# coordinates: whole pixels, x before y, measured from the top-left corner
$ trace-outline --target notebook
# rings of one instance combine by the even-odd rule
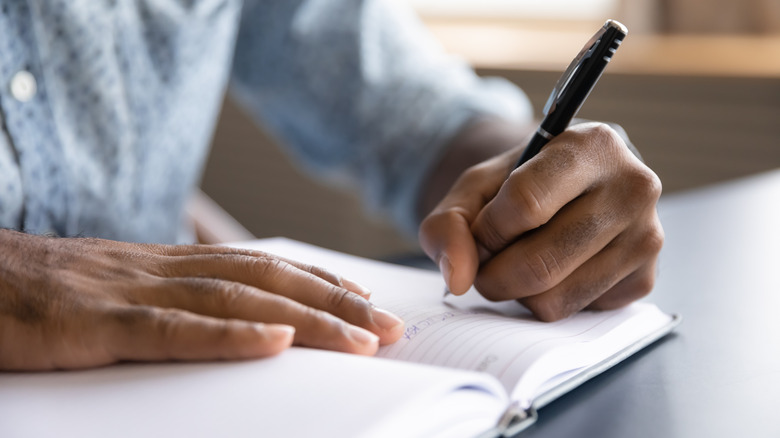
[[[542,407],[669,333],[681,319],[643,301],[615,311],[585,311],[558,322],[546,323],[538,321],[517,302],[493,303],[483,299],[473,290],[462,296],[443,296],[444,284],[438,272],[390,264],[348,255],[282,238],[242,242],[233,246],[261,250],[326,268],[370,288],[372,302],[401,316],[407,324],[401,340],[381,348],[375,358],[295,347],[273,358],[236,362],[145,364],[123,364],[99,369],[69,372],[0,374],[0,436],[34,436],[55,434],[62,437],[165,435],[187,436],[450,437],[510,437],[533,423]]]

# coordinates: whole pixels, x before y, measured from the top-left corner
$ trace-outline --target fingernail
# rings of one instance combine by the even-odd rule
[[[376,307],[372,309],[372,318],[374,323],[382,329],[387,331],[391,330],[396,327],[403,324],[403,320],[397,316],[385,310]]]
[[[365,298],[369,298],[372,292],[367,288],[351,280],[342,277],[341,282],[343,287],[364,297]]]
[[[353,326],[349,326],[349,336],[356,342],[360,344],[376,344],[379,340],[378,336],[366,330],[359,327]]]
[[[446,255],[442,255],[439,261],[439,268],[442,275],[448,288],[451,280],[452,270],[452,266],[449,259]]]

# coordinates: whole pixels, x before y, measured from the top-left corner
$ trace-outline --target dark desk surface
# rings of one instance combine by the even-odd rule
[[[659,210],[666,234],[666,242],[661,255],[658,282],[649,299],[667,311],[682,314],[683,321],[674,334],[541,410],[538,423],[519,436],[526,437],[745,437],[780,437],[780,169],[773,172],[713,187],[667,197],[662,200]]]

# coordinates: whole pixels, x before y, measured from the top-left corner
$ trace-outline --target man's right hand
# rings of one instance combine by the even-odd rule
[[[93,367],[123,361],[202,360],[251,358],[276,354],[293,344],[367,355],[375,354],[379,344],[392,343],[402,335],[403,323],[398,317],[371,305],[365,288],[325,270],[261,252],[213,246],[175,246],[125,243],[98,239],[41,237],[8,230],[0,231],[0,370],[45,370]]]

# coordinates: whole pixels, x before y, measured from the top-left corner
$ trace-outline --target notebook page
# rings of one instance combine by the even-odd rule
[[[591,342],[607,334],[636,315],[656,309],[653,304],[637,303],[621,310],[602,312],[581,312],[563,321],[544,323],[537,320],[517,302],[491,303],[472,290],[463,296],[443,299],[444,283],[438,273],[388,264],[343,254],[285,239],[269,239],[257,242],[255,247],[277,254],[324,267],[360,283],[372,290],[371,302],[395,313],[406,321],[404,336],[394,344],[381,347],[378,356],[393,359],[488,373],[496,377],[508,392],[512,393],[522,374],[537,360],[554,349],[568,345]],[[619,343],[629,343],[640,335],[633,333],[627,336],[615,338],[613,345],[602,352],[621,349]],[[568,369],[576,369],[586,364],[574,357]],[[559,363],[552,377],[563,371]],[[580,358],[594,359],[583,354]],[[545,380],[537,375],[534,380]]]
[[[539,362],[520,392],[532,396],[538,386],[558,374],[598,362],[628,345],[638,336],[634,332],[625,337],[611,337],[612,343],[593,346],[596,340],[614,331],[619,326],[655,307],[649,304],[637,303],[621,310],[605,312],[583,312],[565,320],[553,323],[542,323],[509,307],[508,314],[515,313],[523,316],[508,316],[498,313],[485,313],[485,308],[477,309],[450,304],[422,308],[398,301],[384,304],[407,321],[407,328],[401,340],[392,345],[381,348],[378,355],[382,357],[454,368],[486,372],[497,377],[509,393],[515,393],[514,389],[524,374]],[[565,349],[542,362],[538,361],[559,349]]]
[[[46,373],[0,373],[0,437],[48,436],[67,438],[130,437],[310,437],[431,437],[426,431],[437,430],[443,424],[458,424],[459,418],[465,416],[473,434],[494,425],[508,402],[498,383],[488,376],[331,352],[294,347],[280,355],[261,360],[193,363],[125,364],[89,370]],[[437,408],[431,415],[423,415],[429,406]],[[473,390],[452,392],[465,385]]]

